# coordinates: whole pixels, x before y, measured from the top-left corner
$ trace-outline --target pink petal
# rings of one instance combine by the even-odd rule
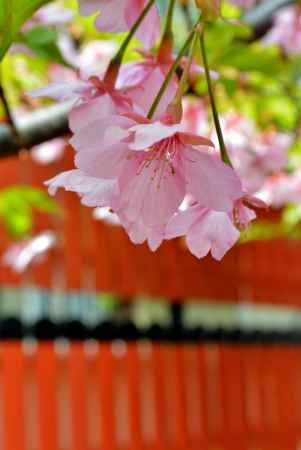
[[[123,173],[119,180],[121,196],[121,204],[126,211],[127,218],[131,223],[141,219],[145,225],[152,227],[165,224],[180,205],[185,195],[185,181],[182,175],[180,168],[173,174],[170,170],[166,170],[163,176],[155,161],[151,164],[142,165],[145,158],[144,152],[140,152],[143,154],[135,153],[127,161],[123,169]]]
[[[192,194],[201,206],[220,211],[231,211],[235,200],[242,197],[242,188],[240,180],[232,168],[221,161],[217,155],[208,153],[204,151],[198,151],[191,147],[186,147],[183,151],[185,162],[185,170],[187,185],[187,192]]]
[[[100,117],[96,121],[90,122],[85,126],[80,127],[70,140],[70,143],[76,151],[96,150],[102,152],[102,146],[107,146],[116,144],[122,140],[127,134],[126,130],[134,123],[133,120],[123,116],[106,116],[104,117]]]
[[[86,93],[91,87],[90,83],[79,81],[77,82],[70,82],[54,83],[47,86],[43,88],[37,89],[28,93],[28,95],[34,98],[41,97],[48,97],[57,100],[62,100],[73,97],[76,98],[80,97]]]
[[[124,32],[128,30],[128,26],[126,22],[126,17],[125,17],[127,5],[127,0],[98,0],[99,6],[98,10],[102,13],[96,18],[95,23],[96,28],[100,31],[111,32]]]
[[[165,234],[165,239],[172,239],[180,236],[184,236],[188,231],[193,223],[200,217],[200,208],[198,205],[195,207],[190,207],[183,211],[178,212],[171,218],[166,227]],[[205,214],[207,210],[208,211],[205,207],[203,210]]]
[[[78,131],[89,123],[106,116],[116,114],[116,108],[111,98],[107,93],[103,95],[95,98],[82,103],[72,108],[72,109],[69,113],[69,123],[70,129],[74,132]]]
[[[214,145],[212,141],[205,137],[186,132],[180,132],[179,134],[182,141],[183,142],[188,145],[199,146],[197,145],[203,146],[207,146],[215,148],[214,147]]]
[[[91,150],[86,149],[85,151],[78,152],[75,157],[75,166],[84,171],[90,176],[104,178],[115,178],[119,176],[124,165],[129,152],[127,144],[118,143],[116,144],[106,146],[101,144],[97,149]]]
[[[147,114],[152,104],[154,99],[158,93],[161,86],[165,78],[165,75],[160,66],[154,67],[148,65],[148,73],[145,77],[143,81],[137,84],[136,88],[131,89],[128,93],[134,104],[140,107],[141,111]],[[154,117],[159,119],[165,112],[167,107],[174,97],[177,89],[177,84],[175,80],[176,79],[172,79],[169,84],[158,105]]]
[[[69,191],[77,192],[83,194],[92,190],[97,184],[98,180],[94,178],[86,176],[82,171],[75,169],[65,172],[63,172],[51,179],[46,181],[45,184],[48,188],[50,195],[55,195],[58,188],[62,187]]]
[[[159,37],[160,35],[160,21],[157,9],[155,4],[151,9],[146,17],[142,23],[140,28],[138,29],[137,34],[138,39],[148,48],[151,48]]]
[[[82,203],[91,206],[110,206],[112,197],[116,189],[116,182],[113,180],[105,180],[89,176],[80,170],[73,170],[61,173],[55,177],[45,182],[45,184],[48,188],[50,195],[54,195],[58,188],[63,188],[68,191],[76,192],[82,199]]]
[[[100,10],[101,6],[102,0],[78,0],[79,6],[80,14],[84,16],[88,16],[93,14]]]
[[[135,132],[133,143],[129,144],[129,148],[133,150],[141,150],[146,149],[150,147],[154,144],[164,139],[172,136],[176,133],[181,130],[181,124],[170,125],[166,125],[160,122],[154,122],[154,123],[143,125],[136,125],[130,128],[130,131]]]
[[[212,256],[217,260],[221,260],[227,251],[236,243],[240,236],[239,232],[235,227],[227,214],[222,212],[208,211],[207,213],[201,216],[200,220],[195,223],[190,229],[186,240],[189,250],[198,258],[204,257],[211,251]]]

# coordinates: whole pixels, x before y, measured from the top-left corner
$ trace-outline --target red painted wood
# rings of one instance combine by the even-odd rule
[[[116,448],[115,418],[113,390],[114,370],[112,351],[110,344],[101,344],[99,349],[98,362],[99,383],[98,387],[99,391],[100,419],[100,434],[101,448],[106,449],[112,449]]]
[[[273,450],[296,450],[301,437],[301,417],[300,408],[301,386],[300,378],[301,368],[300,348],[260,346],[154,344],[149,347],[145,344],[114,345],[102,344],[96,350],[92,361],[81,343],[72,343],[63,360],[50,343],[41,343],[32,354],[24,353],[20,343],[2,343],[0,351],[0,373],[2,398],[0,404],[0,429],[4,431],[0,441],[4,450],[34,450],[25,446],[35,443],[37,450],[61,450],[58,437],[58,421],[63,417],[58,405],[64,405],[64,424],[70,423],[71,440],[65,446],[66,450],[114,449],[133,450],[162,450],[167,448],[174,450],[248,450],[252,449]],[[28,406],[28,392],[36,392],[38,411],[34,425],[29,425],[29,415],[24,406],[24,395],[25,391]],[[100,439],[90,441],[88,430],[95,414],[98,420],[96,430]],[[88,396],[88,384],[92,379],[87,373],[93,369],[93,398]],[[38,440],[24,438],[29,429],[35,433],[36,426]],[[148,401],[146,410],[142,405],[143,398]],[[35,395],[32,399],[34,410],[36,400]],[[62,391],[62,378],[66,390]],[[30,368],[30,378],[27,372]]]
[[[127,384],[129,403],[129,421],[130,443],[130,450],[138,450],[142,447],[141,424],[140,390],[139,384],[141,379],[140,373],[139,356],[137,350],[137,345],[133,343],[128,344],[126,360],[127,370]]]
[[[58,393],[58,378],[59,374],[58,369],[58,357],[55,352],[53,343],[43,343],[38,345],[36,357],[36,377],[38,400],[38,413],[39,421],[38,425],[39,429],[39,450],[56,450],[58,447],[58,401],[57,397]]]
[[[25,358],[23,354],[21,342],[8,342],[2,345],[1,358],[3,389],[3,416],[4,450],[27,450],[25,447],[25,422],[26,414],[24,406],[24,393],[25,373],[24,369],[25,365]]]
[[[87,450],[88,446],[88,431],[87,398],[86,393],[87,389],[86,364],[86,356],[84,350],[83,344],[79,343],[73,343],[71,346],[67,364],[68,369],[70,397],[71,432],[72,446],[72,450]]]

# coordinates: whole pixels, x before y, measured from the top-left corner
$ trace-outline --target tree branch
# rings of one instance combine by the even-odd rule
[[[67,116],[67,113],[70,108],[70,102],[67,103],[54,105],[46,108],[40,109],[29,114],[19,120],[16,124],[17,136],[9,124],[0,124],[0,158],[16,154],[21,150],[20,140],[23,147],[30,149],[31,147],[42,143],[53,138],[65,135],[69,132]]]

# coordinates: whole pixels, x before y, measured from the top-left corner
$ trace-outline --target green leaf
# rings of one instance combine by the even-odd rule
[[[24,22],[32,16],[36,10],[40,8],[43,5],[49,2],[49,0],[0,0],[0,61],[2,60],[6,52],[14,40]]]
[[[18,40],[26,45],[38,56],[44,59],[59,63],[60,64],[64,64],[64,61],[62,57],[59,49],[57,45],[58,33],[54,30],[41,26],[37,26],[23,33],[18,33]]]
[[[47,213],[56,213],[59,209],[55,201],[50,198],[46,192],[41,189],[28,186],[13,186],[0,191],[0,218],[10,235],[15,238],[21,238],[26,236],[30,232],[33,225],[34,210],[38,210]]]

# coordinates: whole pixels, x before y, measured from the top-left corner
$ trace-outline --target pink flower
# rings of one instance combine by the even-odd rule
[[[130,95],[134,103],[140,108],[140,112],[147,114],[151,106],[154,99],[158,93],[160,88],[173,61],[171,54],[165,55],[164,60],[158,56],[154,56],[148,52],[139,50],[138,52],[144,56],[144,60],[132,63],[122,65],[117,81],[117,87],[122,88],[131,88]],[[177,88],[177,79],[175,75],[170,82],[157,108],[155,117],[160,117],[165,111],[167,107],[175,95]]]
[[[94,76],[85,81],[81,80],[70,82],[54,83],[45,87],[31,92],[29,96],[36,97],[49,97],[57,100],[74,99],[75,104],[71,109],[69,113],[69,125],[72,131],[76,131],[90,123],[104,116],[129,111],[132,106],[132,101],[124,90],[120,89],[116,89],[108,83],[101,80],[98,77]]]
[[[79,56],[79,60],[78,64],[80,69],[81,78],[86,79],[94,75],[98,76],[99,78],[104,77],[106,71],[109,65],[111,59],[112,59],[118,48],[117,42],[113,40],[95,40],[87,43],[81,50]]]
[[[274,44],[279,45],[285,50],[287,54],[297,54],[301,52],[301,10],[300,6],[296,5],[292,5],[281,9],[275,14],[275,18],[273,27],[266,35],[263,40],[264,43],[269,45]]]
[[[147,242],[148,246],[152,251],[156,251],[161,244],[164,239],[165,235],[165,226],[160,225],[158,226],[146,226],[143,221],[138,219],[137,221],[133,222],[128,221],[126,217],[120,212],[119,218],[122,225],[125,229],[131,241],[135,244],[141,244]]]
[[[101,14],[96,17],[95,24],[96,28],[100,31],[109,32],[124,32],[129,30],[141,13],[147,2],[146,0],[79,0],[80,12],[83,15],[89,15],[101,12]],[[137,36],[147,47],[151,47],[159,36],[160,30],[160,21],[155,4],[149,12],[143,21],[137,32]]]
[[[102,179],[87,175],[86,173],[77,169],[63,172],[51,179],[45,182],[45,183],[49,188],[50,195],[54,195],[59,187],[64,187],[66,191],[76,192],[81,198],[82,203],[87,206],[94,207],[106,207],[111,205],[113,201],[115,193],[118,189],[118,187],[115,180]]]
[[[269,205],[276,208],[280,208],[290,203],[301,204],[301,171],[299,168],[296,172],[291,174],[281,173],[275,176],[269,178],[256,195]]]
[[[284,169],[288,161],[288,150],[292,140],[291,136],[287,134],[273,131],[269,131],[259,132],[252,121],[238,114],[228,114],[223,120],[223,126],[226,144],[234,167],[241,179],[245,190],[249,192],[254,192],[258,191],[270,176]]]
[[[175,59],[170,49],[169,42],[159,50],[158,55],[154,55],[148,51],[142,50],[137,50],[144,58],[144,60],[130,63],[122,65],[117,82],[117,87],[122,88],[130,88],[129,94],[134,103],[140,107],[141,113],[148,113],[154,99],[158,93],[161,86],[164,81],[169,70]],[[178,80],[175,75],[170,81],[164,94],[157,108],[155,117],[161,117],[174,97],[178,86]],[[204,69],[193,62],[190,69],[190,81],[193,82],[194,78],[204,73]],[[181,68],[184,69],[187,63],[187,58],[184,57],[181,62]],[[217,72],[211,71],[212,77],[216,79],[218,76]]]
[[[91,123],[73,136],[71,143],[78,152],[75,159],[77,167],[92,176],[103,178],[117,178],[120,190],[119,209],[125,210],[128,220],[132,222],[142,218],[143,222],[148,226],[162,225],[169,219],[179,206],[187,192],[191,192],[202,205],[218,210],[231,210],[235,200],[241,196],[241,182],[232,169],[221,161],[217,153],[208,147],[213,145],[208,139],[182,132],[181,125],[158,122],[148,122],[143,118],[138,118],[143,124],[132,118],[118,117],[112,118],[105,118],[102,123]]]
[[[206,138],[183,132],[181,125],[163,122],[151,122],[142,117],[132,114],[128,116],[116,116],[104,117],[79,129],[70,141],[77,152],[75,162],[77,169],[60,174],[47,182],[50,194],[54,194],[59,186],[77,192],[85,205],[108,207],[118,214],[120,220],[133,242],[139,243],[147,240],[151,249],[156,249],[160,244],[164,236],[164,228],[173,215],[178,209],[186,194],[192,194],[202,207],[223,211],[232,211],[235,201],[242,197],[241,183],[233,169],[223,163],[216,151],[210,149],[211,143]]]
[[[227,251],[236,243],[239,238],[240,234],[238,230],[234,225],[229,214],[215,211],[204,208],[199,205],[194,205],[183,211],[178,212],[169,222],[166,231],[166,238],[170,239],[179,236],[186,236],[186,243],[191,253],[198,258],[204,258],[210,251],[214,259],[221,260]]]
[[[45,142],[39,145],[33,147],[30,152],[30,155],[34,161],[38,163],[43,165],[47,164],[52,163],[58,160],[63,156],[64,150],[66,146],[66,140],[63,138],[55,138]]]
[[[68,23],[72,20],[74,16],[74,12],[61,6],[57,4],[50,4],[42,7],[32,16],[30,20],[26,21],[26,22],[22,28],[23,32],[35,26],[41,26],[39,25],[48,26],[60,26]]]
[[[44,258],[49,250],[55,247],[57,243],[57,237],[53,231],[48,230],[42,232],[31,238],[22,240],[11,245],[5,252],[2,257],[2,264],[10,268],[17,273],[21,273],[28,268],[31,264],[35,264],[43,262]]]
[[[165,235],[166,239],[170,239],[181,236],[185,236],[187,245],[191,253],[198,258],[204,258],[210,251],[213,258],[217,260],[221,260],[227,251],[231,249],[238,240],[240,236],[239,229],[246,228],[252,220],[256,219],[256,213],[248,206],[264,208],[265,204],[257,198],[245,195],[235,202],[232,212],[221,212],[202,207],[196,203],[177,213],[173,216],[167,225]]]
[[[183,99],[183,118],[182,120],[185,131],[195,134],[202,135],[209,135],[208,111],[205,106],[203,101],[199,98],[185,96]]]

